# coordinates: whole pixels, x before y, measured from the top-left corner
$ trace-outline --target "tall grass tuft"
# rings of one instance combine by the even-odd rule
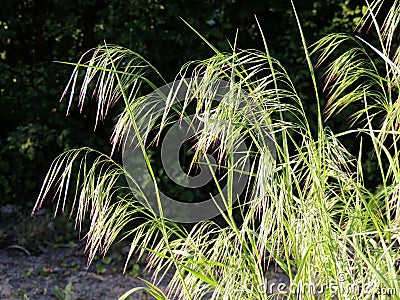
[[[97,120],[104,118],[116,101],[124,101],[125,109],[118,118],[111,140],[115,151],[125,144],[128,131],[134,132],[151,178],[150,186],[154,189],[159,211],[146,204],[149,200],[137,181],[135,189],[122,184],[120,179],[131,174],[110,156],[88,148],[75,149],[61,154],[51,165],[34,209],[38,209],[51,193],[57,198],[57,210],[64,210],[71,198],[71,214],[75,213],[77,227],[88,217],[91,221],[87,236],[87,249],[90,261],[97,252],[105,253],[117,238],[128,239],[132,245],[127,261],[134,256],[147,255],[149,269],[154,271],[153,282],[145,281],[146,287],[131,289],[121,299],[143,288],[157,299],[270,299],[279,295],[270,295],[269,269],[279,266],[290,279],[290,294],[282,290],[282,295],[290,299],[376,299],[400,298],[398,271],[400,232],[400,162],[398,149],[400,113],[400,49],[398,44],[400,1],[394,2],[382,24],[378,23],[383,1],[374,1],[369,7],[361,28],[368,26],[375,29],[379,41],[367,42],[356,35],[330,34],[309,48],[302,34],[301,21],[297,20],[315,94],[318,130],[317,135],[311,131],[302,100],[287,71],[281,63],[270,56],[268,46],[263,34],[265,51],[239,50],[233,44],[231,53],[222,53],[210,45],[216,54],[211,58],[186,64],[177,75],[176,80],[190,78],[197,84],[187,83],[195,92],[187,94],[181,106],[173,105],[173,101],[165,101],[161,117],[140,118],[143,112],[159,109],[142,94],[142,90],[156,90],[157,86],[149,78],[164,81],[154,67],[134,51],[116,46],[105,45],[86,53],[75,67],[63,97],[69,96],[69,107],[77,100],[80,108],[84,106],[87,94],[91,89],[97,101]],[[216,147],[218,168],[226,168],[227,185],[235,183],[230,179],[235,172],[243,172],[241,165],[231,159],[244,137],[250,146],[244,157],[251,157],[251,179],[245,193],[235,205],[233,193],[228,193],[220,212],[227,225],[222,226],[212,220],[205,220],[188,227],[164,218],[156,170],[146,150],[149,144],[157,142],[170,123],[172,112],[184,120],[191,110],[204,125],[196,131],[195,161],[211,147]],[[354,103],[361,108],[352,116],[351,129],[344,132],[335,132],[326,126],[322,119],[331,118]],[[363,165],[366,145],[372,145],[372,159],[376,160],[380,187],[375,190],[365,184]],[[314,73],[314,56],[318,59],[317,65],[328,63],[325,75],[325,89],[328,99],[324,114],[320,108],[319,78]],[[229,92],[216,105],[205,96],[212,91],[215,78],[229,82]],[[355,133],[360,136],[357,153],[351,153],[341,142],[341,137]],[[262,140],[264,131],[270,132],[276,142],[276,156]],[[174,274],[167,290],[163,291],[156,286],[167,272]],[[241,221],[235,219],[234,206],[240,207]],[[127,230],[127,225],[140,218],[140,225]],[[79,174],[72,188],[71,174]],[[221,182],[214,175],[215,184],[219,190]],[[156,135],[151,129],[157,126]]]

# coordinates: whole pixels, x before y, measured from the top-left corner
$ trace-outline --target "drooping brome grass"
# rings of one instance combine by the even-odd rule
[[[85,54],[75,68],[63,96],[70,95],[69,106],[78,98],[78,106],[82,108],[90,88],[98,104],[96,120],[104,118],[116,101],[123,101],[125,108],[117,121],[111,140],[114,152],[130,142],[125,139],[128,132],[134,132],[147,167],[158,205],[158,214],[149,204],[140,182],[136,182],[126,169],[109,156],[88,148],[75,149],[62,154],[53,162],[43,184],[35,210],[49,194],[55,194],[58,210],[63,210],[72,197],[71,214],[75,213],[77,227],[89,216],[91,222],[87,237],[87,249],[90,261],[97,252],[105,253],[118,237],[130,240],[131,250],[128,257],[147,255],[149,268],[154,271],[153,282],[144,281],[147,287],[131,289],[123,298],[143,288],[157,299],[266,299],[271,297],[268,269],[278,264],[291,280],[289,299],[345,299],[398,298],[400,291],[397,266],[399,257],[400,181],[398,142],[399,107],[400,49],[397,43],[400,3],[395,0],[382,26],[376,18],[382,8],[382,0],[370,4],[363,24],[372,24],[380,38],[375,46],[361,38],[342,34],[328,35],[313,45],[311,55],[301,31],[301,22],[297,19],[315,94],[315,103],[318,108],[318,131],[316,136],[311,131],[302,100],[283,65],[271,57],[263,34],[265,51],[239,50],[233,45],[231,53],[221,53],[210,44],[216,55],[204,61],[191,62],[183,66],[176,80],[191,78],[185,83],[191,91],[178,106],[172,100],[174,94],[169,94],[161,108],[142,94],[141,90],[156,90],[157,86],[148,78],[163,79],[153,66],[133,51],[116,46],[105,45]],[[194,108],[194,114],[203,126],[197,127],[194,163],[210,148],[216,148],[218,167],[226,169],[227,184],[233,184],[232,177],[235,172],[244,172],[242,165],[231,158],[240,144],[246,142],[250,147],[244,157],[251,157],[250,184],[237,203],[233,204],[236,196],[228,192],[221,214],[227,225],[221,226],[210,220],[198,222],[189,229],[164,218],[156,170],[146,150],[149,145],[157,142],[172,120],[173,113],[181,121],[187,118],[189,108]],[[325,117],[331,118],[352,103],[362,106],[354,115],[351,130],[335,133],[325,125],[320,107],[320,94],[312,60],[314,54],[319,56],[318,64],[330,63],[325,74],[328,99]],[[362,161],[366,139],[372,145],[382,186],[376,192],[365,185]],[[350,153],[340,142],[341,137],[355,132],[361,136],[358,153]],[[229,91],[217,104],[211,100],[215,94],[215,78],[229,83]],[[167,291],[158,290],[157,284],[167,271],[174,274]],[[262,138],[265,131],[269,132],[276,142],[276,158]],[[120,184],[125,175],[135,182],[134,187]],[[140,226],[127,230],[126,226],[137,218],[141,220]],[[241,222],[234,217],[233,205],[240,207]],[[71,175],[75,169],[78,176],[70,194]],[[221,190],[221,182],[213,172],[216,187]],[[162,112],[161,119],[152,114],[157,110]],[[151,112],[149,117],[143,118],[143,112]]]

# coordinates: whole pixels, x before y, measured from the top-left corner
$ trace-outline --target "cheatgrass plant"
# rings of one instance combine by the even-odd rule
[[[122,298],[143,289],[157,299],[270,299],[278,295],[271,295],[268,269],[278,265],[291,280],[290,292],[281,295],[291,299],[384,299],[400,297],[400,287],[398,281],[400,202],[399,124],[400,120],[400,56],[398,24],[400,20],[400,3],[396,0],[381,24],[382,0],[370,3],[362,25],[376,31],[379,40],[367,42],[355,35],[334,34],[324,37],[309,50],[301,31],[301,22],[297,19],[315,94],[313,105],[317,106],[317,132],[312,132],[300,96],[283,65],[271,57],[263,35],[265,51],[239,50],[233,44],[231,53],[221,53],[210,44],[216,55],[204,61],[190,62],[183,67],[176,79],[190,78],[197,84],[187,83],[193,89],[179,106],[165,100],[161,118],[137,119],[143,110],[151,111],[152,105],[142,91],[157,90],[150,78],[163,79],[153,66],[133,51],[116,46],[105,45],[85,54],[75,68],[63,97],[69,96],[69,107],[77,100],[80,108],[84,106],[87,93],[92,92],[97,101],[97,120],[103,119],[114,102],[123,101],[125,109],[118,119],[111,140],[116,153],[123,145],[128,131],[134,131],[150,176],[159,211],[146,204],[147,199],[138,181],[136,189],[120,183],[130,173],[110,156],[88,148],[67,151],[54,160],[45,179],[35,209],[39,208],[46,196],[55,195],[59,211],[69,207],[78,228],[87,217],[91,220],[86,237],[90,262],[96,253],[105,253],[116,239],[128,239],[132,246],[127,260],[146,254],[149,269],[155,271],[152,282],[144,281],[146,286],[128,291]],[[211,147],[218,153],[217,165],[226,169],[226,183],[229,187],[234,172],[243,172],[241,165],[230,158],[245,139],[249,149],[245,156],[251,158],[249,185],[239,200],[233,204],[234,195],[228,193],[221,214],[225,221],[224,227],[210,220],[198,222],[190,228],[164,218],[156,170],[146,150],[151,143],[155,143],[171,121],[171,114],[176,114],[181,121],[187,117],[189,108],[204,125],[197,130],[193,165]],[[353,116],[351,130],[333,133],[324,123],[324,117],[331,118],[352,103],[361,107]],[[377,163],[376,175],[382,184],[375,190],[365,185],[363,165],[366,145],[372,145],[373,158]],[[320,64],[329,63],[325,75],[328,99],[325,116],[320,105],[319,79],[314,72],[313,58]],[[213,91],[213,83],[216,78],[229,82],[229,92],[216,104],[204,96]],[[359,152],[352,153],[340,142],[342,136],[359,133]],[[276,158],[261,138],[267,129],[276,142]],[[167,290],[158,289],[157,285],[167,271],[173,274]],[[239,222],[232,211],[238,205],[241,216]],[[221,182],[214,173],[215,185],[220,190]],[[128,225],[137,219],[141,221],[136,228]],[[239,91],[247,91],[241,97]]]

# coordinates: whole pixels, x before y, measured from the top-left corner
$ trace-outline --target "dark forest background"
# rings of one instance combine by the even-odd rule
[[[262,40],[255,20],[256,15],[267,38],[272,55],[280,60],[288,71],[307,105],[307,112],[312,120],[316,110],[311,83],[293,11],[289,0],[250,1],[246,0],[213,1],[96,0],[55,0],[27,1],[2,0],[0,5],[0,205],[15,204],[31,209],[37,197],[43,178],[53,159],[64,150],[82,146],[89,146],[105,152],[111,151],[108,143],[113,123],[112,117],[94,131],[94,110],[89,105],[81,114],[75,110],[66,118],[66,103],[59,100],[73,67],[54,61],[76,62],[84,52],[105,42],[120,45],[138,52],[159,69],[167,81],[172,81],[183,63],[189,60],[204,59],[214,54],[209,48],[181,19],[185,20],[221,51],[230,51],[229,42],[233,42],[238,30],[238,48],[263,49]],[[319,1],[295,0],[294,3],[299,14],[307,42],[311,45],[315,41],[328,33],[341,32],[352,34],[363,13],[365,2],[360,0],[323,0]],[[348,124],[347,115],[343,114],[329,124],[334,131]],[[375,167],[366,165],[367,177],[373,182]],[[122,107],[116,106],[113,110],[115,117]],[[351,147],[352,140],[344,140],[347,144]]]

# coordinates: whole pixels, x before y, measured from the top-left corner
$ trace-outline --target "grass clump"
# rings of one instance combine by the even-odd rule
[[[157,299],[270,299],[267,269],[277,264],[290,279],[290,292],[284,296],[291,299],[397,298],[400,293],[398,281],[400,195],[399,144],[399,48],[393,49],[400,12],[400,5],[396,0],[381,25],[377,20],[383,1],[376,1],[370,5],[362,24],[372,24],[379,36],[379,45],[373,46],[360,38],[341,34],[332,34],[323,38],[309,49],[301,33],[301,22],[297,20],[315,93],[318,131],[312,132],[301,97],[282,64],[270,56],[265,40],[265,51],[232,49],[232,53],[221,53],[210,44],[216,55],[204,61],[191,62],[183,66],[176,79],[186,84],[188,91],[179,105],[171,101],[173,94],[167,95],[164,105],[159,107],[140,92],[158,89],[149,78],[164,81],[160,74],[145,60],[133,51],[116,46],[105,45],[85,54],[75,68],[64,95],[68,94],[71,107],[78,89],[78,105],[82,110],[88,91],[92,88],[98,104],[97,120],[102,120],[116,101],[122,100],[126,106],[117,121],[111,141],[115,149],[126,146],[126,136],[133,133],[150,175],[146,184],[153,188],[158,207],[151,206],[143,190],[143,182],[138,181],[112,157],[88,148],[75,149],[64,153],[53,162],[44,183],[35,208],[55,189],[59,209],[65,210],[73,169],[79,175],[74,189],[71,213],[76,212],[76,223],[78,227],[90,214],[91,224],[86,238],[90,261],[97,252],[105,253],[118,236],[131,241],[131,250],[128,257],[147,255],[148,265],[154,272],[154,282],[145,281],[147,292]],[[225,227],[211,220],[200,221],[190,227],[165,218],[155,168],[145,148],[157,140],[168,127],[173,113],[181,120],[187,120],[190,109],[203,126],[194,126],[196,140],[193,165],[212,147],[218,158],[213,162],[204,162],[209,166],[217,188],[223,190],[212,163],[226,170],[225,178],[228,192],[224,194],[221,212]],[[328,99],[325,117],[332,117],[349,105],[356,104],[361,107],[353,116],[352,130],[337,133],[326,126],[320,103],[320,94],[311,55],[319,56],[319,64],[329,61],[325,76]],[[249,184],[237,203],[233,191],[235,173],[245,174],[244,165],[233,158],[242,143],[250,145],[242,157],[251,159]],[[363,160],[368,146],[378,167],[376,172],[382,185],[374,191],[364,181]],[[215,91],[215,79],[230,83],[228,91],[217,104],[209,100]],[[359,136],[358,153],[351,153],[341,142],[341,137],[355,133]],[[174,274],[167,291],[158,290],[157,284],[167,270]],[[275,140],[276,154],[264,141],[265,131]],[[130,188],[120,182],[126,175],[133,183]],[[235,217],[234,207],[239,207],[240,221]],[[143,288],[137,288],[128,292],[123,298]],[[138,219],[133,228],[127,226]],[[144,119],[143,110],[148,112]]]

